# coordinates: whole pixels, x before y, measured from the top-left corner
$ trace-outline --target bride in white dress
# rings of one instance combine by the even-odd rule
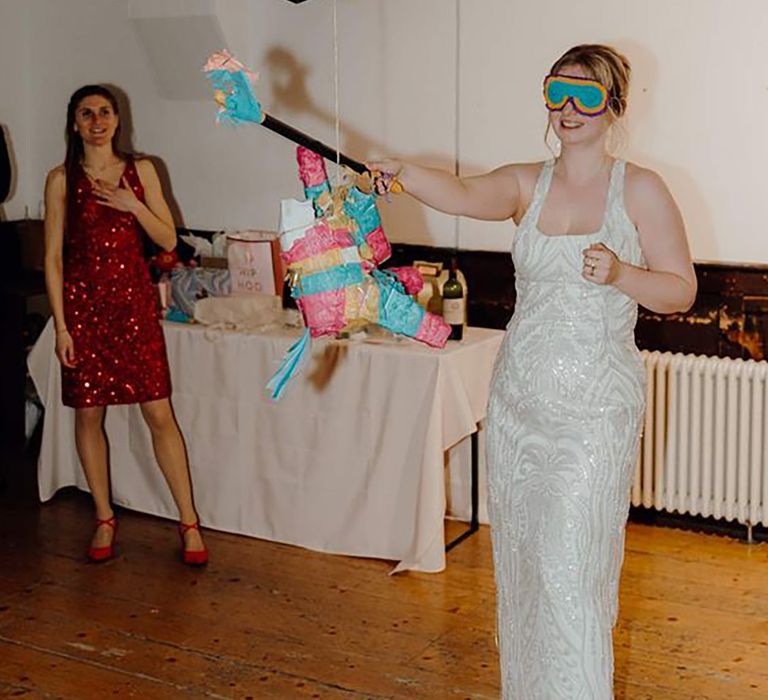
[[[687,310],[695,300],[696,282],[681,215],[662,179],[651,171],[612,157],[606,148],[610,131],[625,112],[630,72],[628,60],[609,46],[584,44],[568,51],[552,66],[544,85],[550,128],[560,142],[560,156],[546,163],[505,165],[485,175],[461,178],[448,173],[390,159],[368,163],[370,168],[387,174],[376,181],[380,190],[389,187],[394,176],[409,194],[443,212],[490,220],[513,219],[518,226],[511,251],[515,267],[516,305],[495,368],[487,419],[489,503],[497,593],[497,620],[504,700],[610,700],[613,696],[612,628],[615,622],[624,533],[644,408],[644,370],[633,338],[638,303],[659,314]]]

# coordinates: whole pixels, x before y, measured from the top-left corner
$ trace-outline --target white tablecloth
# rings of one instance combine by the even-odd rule
[[[398,560],[397,570],[441,571],[444,567],[445,451],[473,432],[484,417],[490,376],[503,333],[496,330],[468,328],[464,340],[437,351],[407,339],[378,342],[314,340],[311,365],[291,383],[279,402],[268,399],[264,386],[297,334],[288,331],[260,334],[206,330],[202,326],[164,323],[173,387],[172,402],[187,445],[197,506],[204,526],[329,552]],[[129,509],[175,518],[175,508],[153,456],[149,434],[137,406],[113,406],[107,411],[106,430],[109,437],[113,500]],[[50,322],[29,356],[30,372],[46,409],[39,465],[39,496],[46,501],[61,487],[74,485],[87,491],[74,446],[74,411],[61,405],[60,368],[53,352],[54,334]]]

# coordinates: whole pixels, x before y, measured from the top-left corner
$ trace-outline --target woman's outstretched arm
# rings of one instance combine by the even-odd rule
[[[395,177],[409,194],[425,204],[445,213],[486,220],[505,220],[512,217],[518,210],[520,189],[516,165],[505,165],[485,174],[466,177],[459,177],[444,170],[426,167],[393,159],[386,158],[367,162],[366,166],[373,172],[387,173]]]

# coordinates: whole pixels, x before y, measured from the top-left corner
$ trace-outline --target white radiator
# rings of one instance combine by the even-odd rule
[[[631,500],[633,505],[681,513],[734,520],[751,527],[760,524],[768,526],[768,362],[642,351],[647,377],[647,404],[645,424]]]

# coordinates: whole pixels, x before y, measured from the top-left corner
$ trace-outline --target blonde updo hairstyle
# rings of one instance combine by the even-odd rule
[[[563,72],[568,66],[579,65],[593,79],[598,81],[608,90],[608,113],[614,126],[626,112],[631,71],[631,66],[627,58],[613,47],[600,44],[583,44],[571,48],[562,55],[552,66],[549,73],[556,74]],[[545,137],[546,143],[549,132],[549,125]]]

